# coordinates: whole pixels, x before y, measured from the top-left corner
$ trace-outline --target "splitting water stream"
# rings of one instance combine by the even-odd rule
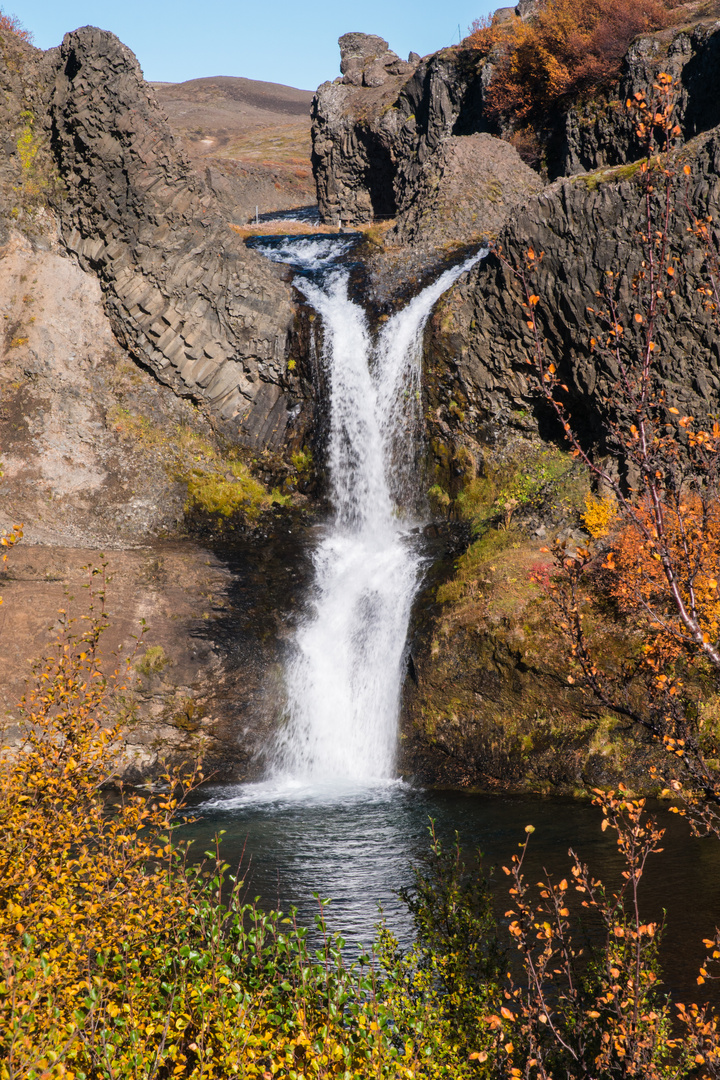
[[[263,254],[296,270],[294,284],[321,318],[329,426],[327,464],[332,510],[313,551],[313,585],[285,665],[286,711],[276,741],[268,750],[269,768],[262,782],[206,790],[191,832],[203,849],[216,831],[225,830],[224,857],[232,864],[243,858],[249,894],[268,906],[298,906],[300,919],[310,924],[317,905],[312,894],[333,898],[328,921],[352,943],[370,944],[380,904],[390,925],[405,943],[411,934],[408,918],[397,898],[397,890],[411,881],[411,866],[426,850],[428,817],[436,819],[439,834],[449,840],[457,828],[469,848],[481,846],[489,864],[508,861],[527,824],[536,825],[530,868],[568,874],[567,848],[571,843],[597,875],[612,877],[619,869],[613,840],[599,829],[600,815],[593,806],[568,800],[505,798],[421,791],[395,778],[397,727],[410,613],[425,568],[420,539],[424,505],[417,484],[420,438],[420,372],[422,333],[435,302],[483,253],[443,273],[373,334],[365,310],[349,296],[350,271],[343,263],[355,243],[351,237],[263,237],[252,245]],[[701,938],[712,930],[720,896],[720,844],[689,839],[685,824],[662,814],[669,829],[665,853],[646,877],[648,917],[661,917],[659,897],[668,911],[667,968],[670,985],[682,990],[693,986],[702,951]]]

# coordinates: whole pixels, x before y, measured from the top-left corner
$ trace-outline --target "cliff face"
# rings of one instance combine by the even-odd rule
[[[206,405],[231,437],[256,448],[282,446],[297,411],[297,399],[286,376],[293,317],[290,290],[272,266],[247,250],[221,213],[217,201],[176,143],[132,53],[110,34],[88,27],[66,36],[61,47],[45,57],[52,150],[67,191],[60,205],[64,242],[84,266],[100,276],[112,325],[119,340],[170,386]]]
[[[313,159],[321,214],[326,221],[359,225],[379,216],[402,216],[414,197],[426,162],[446,138],[480,133],[505,134],[485,112],[485,93],[493,75],[492,62],[458,46],[445,49],[422,60],[409,77],[389,79],[377,90],[349,84],[347,78],[321,85],[313,105]],[[720,37],[716,11],[708,5],[688,4],[688,23],[639,38],[631,46],[624,61],[619,83],[611,92],[583,104],[571,104],[557,115],[554,130],[547,133],[543,153],[550,179],[638,159],[643,151],[623,103],[636,92],[644,91],[650,100],[658,70],[670,73],[680,84],[678,115],[684,138],[689,139],[720,124],[720,97],[716,91]]]
[[[320,86],[313,104],[313,167],[316,177],[320,214],[326,222],[358,225],[379,217],[395,216],[412,196],[413,187],[427,158],[447,135],[488,131],[488,125],[482,121],[482,75],[465,71],[462,61],[453,50],[446,50],[413,64],[412,74],[390,75],[377,87],[357,86],[346,78]]]
[[[720,66],[720,27],[715,10],[710,18],[700,18],[636,40],[630,47],[624,61],[619,84],[612,94],[584,104],[574,105],[562,115],[555,150],[555,175],[568,175],[635,160],[646,151],[636,135],[636,126],[625,107],[626,100],[641,91],[651,101],[653,85],[660,71],[670,74],[679,85],[676,115],[685,142],[720,124],[720,98],[717,91]]]
[[[600,328],[588,310],[598,306],[597,292],[605,289],[609,270],[619,283],[616,293],[619,320],[630,327],[635,308],[631,284],[645,254],[640,238],[646,227],[644,202],[636,178],[623,179],[623,168],[557,182],[521,207],[501,232],[497,243],[508,263],[521,268],[527,250],[545,253],[532,280],[532,289],[540,298],[536,311],[548,354],[569,387],[570,410],[588,445],[602,450],[603,425],[612,413],[612,395],[617,373],[607,367],[590,342]],[[493,253],[444,296],[428,328],[428,403],[435,416],[430,429],[442,439],[462,434],[480,442],[502,438],[502,431],[524,431],[538,424],[547,438],[558,434],[543,415],[526,374],[532,342],[521,307],[518,286],[506,263]],[[685,163],[691,174],[677,183],[669,251],[680,271],[655,334],[669,403],[690,414],[714,413],[720,399],[720,345],[714,316],[700,291],[706,283],[704,250],[687,231],[693,220],[720,212],[720,133],[716,130],[687,144],[676,166],[681,173]],[[454,400],[466,411],[462,424],[452,414],[449,403]]]
[[[111,626],[104,648],[109,667],[114,648],[132,654],[142,618],[148,623],[148,645],[133,658],[127,699],[138,720],[127,745],[129,776],[162,773],[161,757],[186,760],[203,750],[212,766],[246,775],[277,714],[266,681],[277,661],[287,607],[295,601],[299,539],[292,534],[293,561],[278,556],[278,532],[284,540],[302,514],[268,509],[271,499],[257,477],[273,485],[289,478],[282,500],[294,486],[291,453],[302,446],[312,419],[312,395],[287,362],[304,358],[290,289],[281,269],[247,249],[218,198],[183,153],[130,51],[110,34],[88,27],[67,35],[61,47],[44,53],[9,35],[0,38],[0,402],[0,531],[22,521],[25,539],[2,570],[4,652],[0,664],[0,703],[11,724],[31,661],[51,644],[61,605],[80,617],[82,591],[70,605],[65,595],[87,582],[87,566],[107,566]],[[229,548],[206,535],[207,548],[178,538],[194,510],[188,492],[190,480],[260,499],[265,512],[244,531],[242,506]]]

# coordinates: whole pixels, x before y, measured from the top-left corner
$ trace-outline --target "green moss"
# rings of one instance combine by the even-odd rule
[[[596,722],[592,736],[588,746],[589,752],[613,759],[617,762],[622,762],[628,754],[628,745],[622,734],[622,724],[620,720],[608,713],[603,713]]]
[[[149,677],[160,672],[170,663],[170,659],[165,652],[164,648],[158,645],[149,647],[141,659],[135,666],[139,674]]]
[[[461,445],[452,456],[446,449],[444,457],[439,453],[443,448],[432,444],[438,464],[437,471],[440,476],[462,476],[459,488],[447,509],[455,517],[472,522],[475,534],[479,534],[494,525],[508,528],[515,516],[532,511],[577,517],[584,510],[584,500],[589,487],[586,471],[571,455],[556,448],[524,444],[511,459],[493,463],[485,460],[483,475],[478,476],[475,461],[470,451]]]
[[[491,478],[487,476],[469,478],[456,497],[454,507],[461,520],[475,521],[492,505],[495,489]]]
[[[251,521],[255,521],[261,512],[274,501],[261,483],[252,477],[247,467],[239,463],[232,463],[228,472],[201,469],[193,470],[187,479],[187,493],[186,510],[199,510],[211,515],[216,514],[226,518],[239,514]]]
[[[313,458],[311,450],[307,447],[303,447],[301,451],[294,452],[291,456],[291,461],[294,468],[299,476],[304,478],[312,474],[313,468]]]
[[[609,182],[619,183],[633,178],[647,160],[646,157],[635,162],[611,168],[604,168],[580,178],[585,184],[589,192],[596,191],[600,185]]]
[[[496,561],[503,553],[519,544],[520,533],[510,530],[488,530],[483,536],[472,544],[457,561],[453,578],[440,586],[437,591],[437,599],[439,603],[454,605],[461,602],[469,590],[476,592],[481,584],[491,584],[487,574],[495,571],[495,566],[489,571],[490,564]]]
[[[187,485],[186,513],[197,512],[226,520],[236,516],[251,523],[256,521],[263,512],[273,505],[289,505],[292,497],[280,493],[276,488],[270,491],[252,474],[248,465],[240,459],[240,449],[232,448],[224,454],[205,437],[185,426],[179,425],[170,429],[156,428],[146,418],[117,407],[109,417],[115,428],[125,438],[132,439],[158,455],[170,477]]]
[[[50,196],[61,197],[64,189],[52,159],[48,152],[44,136],[37,134],[34,127],[35,119],[34,114],[29,110],[23,110],[19,115],[21,126],[16,141],[16,151],[20,166],[20,184],[13,189],[18,197],[20,206],[12,208],[12,216],[17,218],[24,214],[33,215],[37,208],[46,205]]]
[[[449,406],[449,411],[452,415],[456,417],[461,424],[465,418],[465,413],[463,409],[454,401],[450,401]]]
[[[192,697],[187,697],[180,704],[180,708],[171,715],[169,722],[174,726],[190,733],[195,732],[201,727],[202,711]]]
[[[427,492],[431,508],[436,513],[444,513],[450,505],[451,499],[449,495],[440,484],[434,484]]]

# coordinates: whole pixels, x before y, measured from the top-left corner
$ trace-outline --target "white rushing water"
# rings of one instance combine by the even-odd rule
[[[420,373],[422,333],[432,307],[445,290],[481,256],[447,271],[386,322],[378,336],[373,339],[364,310],[348,297],[349,271],[333,264],[350,246],[347,240],[316,238],[284,241],[262,251],[267,256],[305,271],[294,282],[322,318],[330,420],[328,466],[334,514],[314,552],[315,578],[309,613],[297,633],[293,654],[287,666],[288,717],[274,752],[274,777],[300,786],[364,786],[393,777],[405,645],[412,602],[418,586],[421,560],[416,541],[418,522],[411,513],[420,416]]]

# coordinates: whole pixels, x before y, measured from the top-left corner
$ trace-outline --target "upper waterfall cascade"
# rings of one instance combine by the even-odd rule
[[[419,518],[410,508],[416,503],[416,464],[421,414],[420,388],[422,333],[435,302],[462,273],[483,257],[481,253],[446,271],[385,323],[373,338],[364,309],[349,297],[349,271],[336,263],[351,245],[347,239],[303,238],[261,248],[266,256],[293,265],[299,272],[294,284],[323,319],[323,355],[329,390],[328,468],[334,513],[314,551],[314,582],[308,613],[299,629],[286,670],[288,718],[274,750],[275,774],[309,783],[343,783],[361,785],[393,777],[404,653],[412,602],[419,583],[422,560],[417,541]]]

